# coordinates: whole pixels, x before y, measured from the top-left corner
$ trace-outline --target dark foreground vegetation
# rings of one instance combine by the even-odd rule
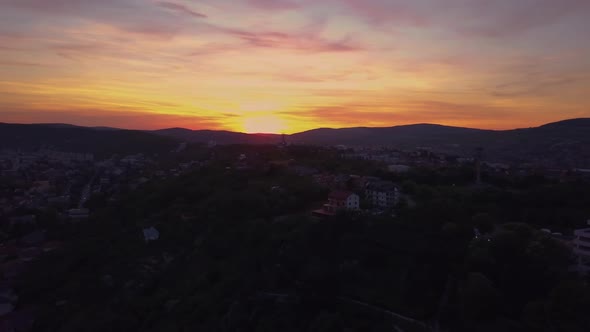
[[[98,159],[107,158],[114,154],[130,154],[142,152],[146,154],[163,153],[172,149],[179,143],[175,139],[158,136],[150,133],[140,131],[103,128],[90,128],[65,125],[28,125],[0,123],[0,149],[17,149],[27,151],[33,151],[39,149],[50,149],[62,151],[93,154]]]
[[[580,182],[556,182],[537,177],[509,180],[484,177],[488,185],[472,186],[470,169],[417,170],[406,175],[393,177],[410,199],[400,201],[394,215],[342,214],[328,220],[313,219],[309,213],[328,194],[306,177],[297,176],[277,166],[238,170],[214,163],[178,178],[149,183],[120,201],[106,204],[88,221],[62,227],[55,235],[67,245],[35,262],[17,283],[21,305],[36,313],[34,331],[435,331],[590,331],[590,288],[585,280],[567,271],[572,264],[570,248],[539,229],[546,227],[563,233],[582,226],[590,214],[590,185]],[[316,167],[380,173],[370,165],[333,163],[326,154]],[[154,226],[159,232],[159,239],[146,243],[142,230]],[[298,152],[299,160],[314,159],[313,153]]]

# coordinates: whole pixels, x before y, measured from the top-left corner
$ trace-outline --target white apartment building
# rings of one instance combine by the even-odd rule
[[[579,273],[583,274],[587,274],[590,270],[590,228],[586,228],[582,229],[574,230],[573,251],[577,259],[576,262],[576,269]],[[588,224],[590,225],[590,220],[588,220]]]
[[[379,181],[377,182],[373,182],[368,184],[366,188],[365,193],[367,200],[371,203],[373,207],[386,208],[390,208],[394,206],[397,202],[399,198],[399,191],[397,187],[393,183],[385,181]]]

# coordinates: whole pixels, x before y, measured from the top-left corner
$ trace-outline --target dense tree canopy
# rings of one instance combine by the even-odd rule
[[[590,326],[584,310],[590,303],[589,287],[568,272],[570,250],[539,229],[542,225],[564,230],[579,225],[578,217],[589,211],[584,202],[590,191],[578,184],[537,184],[518,188],[455,186],[410,175],[400,181],[417,204],[400,206],[395,217],[344,213],[328,220],[316,220],[308,212],[326,197],[327,192],[315,186],[311,180],[280,169],[236,170],[214,165],[165,181],[150,183],[118,203],[109,204],[85,224],[71,225],[68,235],[72,240],[65,247],[37,262],[18,284],[23,304],[38,307],[37,331],[389,331],[396,326],[404,331],[425,331],[439,325],[450,331],[585,331]],[[145,243],[141,229],[153,226],[161,233],[157,241]],[[566,206],[568,214],[560,214]]]

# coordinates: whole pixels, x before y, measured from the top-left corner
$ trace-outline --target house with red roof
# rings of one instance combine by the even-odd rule
[[[328,198],[328,202],[321,209],[314,211],[314,214],[320,216],[329,216],[334,215],[338,212],[343,211],[356,211],[360,209],[360,197],[356,194],[352,192],[348,191],[332,191]]]

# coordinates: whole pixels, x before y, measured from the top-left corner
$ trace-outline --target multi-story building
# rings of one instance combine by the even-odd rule
[[[371,182],[367,184],[365,191],[366,198],[370,204],[374,207],[383,208],[390,208],[394,206],[397,202],[399,198],[399,190],[396,185],[391,182],[385,181],[378,181],[374,182]]]
[[[360,206],[360,200],[359,196],[351,192],[347,191],[333,191],[329,196],[328,203],[324,205],[324,211],[331,213],[335,213],[342,210],[359,210]]]
[[[88,209],[80,208],[78,209],[72,209],[68,210],[68,214],[69,218],[75,221],[76,221],[89,218],[89,211]]]
[[[583,274],[587,274],[590,270],[590,228],[586,228],[582,229],[574,230],[573,251],[576,257],[576,269],[579,273]],[[590,226],[590,219],[588,223]]]

